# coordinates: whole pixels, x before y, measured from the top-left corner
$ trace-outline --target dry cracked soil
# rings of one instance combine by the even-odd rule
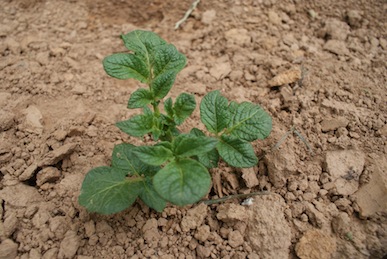
[[[387,246],[387,2],[382,0],[236,0],[202,1],[178,30],[173,27],[190,7],[192,1],[130,0],[112,1],[90,0],[1,0],[0,8],[0,259],[72,258],[81,259],[104,258],[247,258],[251,259],[282,258],[386,258]],[[222,165],[211,173],[214,184],[205,199],[215,199],[237,194],[261,193],[248,199],[232,199],[208,205],[200,203],[182,208],[170,205],[161,213],[154,212],[139,201],[123,212],[108,216],[89,213],[76,202],[84,176],[92,167],[109,165],[113,145],[125,142],[140,144],[141,140],[128,137],[114,126],[115,122],[126,119],[139,111],[125,109],[129,96],[139,85],[133,80],[121,81],[107,77],[100,63],[105,55],[124,50],[119,35],[135,29],[152,30],[174,45],[187,56],[188,64],[178,77],[170,96],[175,97],[183,91],[194,94],[198,103],[207,92],[218,89],[230,100],[254,102],[262,106],[273,117],[273,131],[266,140],[253,142],[256,153],[261,159],[256,167],[242,170]],[[187,131],[201,122],[197,108],[192,117],[180,128]]]

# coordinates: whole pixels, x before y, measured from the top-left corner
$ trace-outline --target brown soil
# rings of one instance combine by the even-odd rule
[[[387,4],[382,0],[363,1],[345,0],[312,1],[270,0],[203,1],[178,31],[173,27],[190,6],[191,1],[185,1],[21,0],[2,0],[0,7],[0,258],[79,258],[319,258],[382,258],[387,252],[387,72]],[[231,100],[256,102],[273,116],[273,131],[267,140],[254,142],[258,157],[267,153],[256,168],[239,170],[222,166],[212,172],[215,185],[206,198],[212,199],[234,194],[267,191],[251,200],[235,199],[211,205],[197,204],[183,208],[168,206],[163,213],[157,213],[139,202],[122,213],[110,216],[90,214],[77,203],[81,183],[87,171],[96,166],[109,165],[113,145],[124,142],[139,144],[140,140],[127,137],[114,126],[115,121],[126,119],[135,112],[126,109],[127,99],[138,86],[134,80],[121,81],[110,78],[103,72],[101,60],[107,55],[124,49],[118,35],[139,28],[152,30],[173,44],[188,57],[188,65],[179,76],[170,96],[175,97],[183,91],[194,93],[198,101],[209,91],[219,89]],[[197,108],[194,114],[183,127],[183,131],[197,125],[200,120]],[[279,141],[279,148],[271,149]],[[294,126],[294,130],[281,140]]]

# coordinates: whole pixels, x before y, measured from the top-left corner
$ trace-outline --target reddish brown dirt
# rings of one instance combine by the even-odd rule
[[[381,258],[387,254],[387,71],[387,4],[381,0],[276,1],[272,0],[202,1],[180,29],[174,31],[174,26],[190,6],[190,1],[123,1],[2,0],[0,7],[0,259],[65,258],[306,258]],[[179,76],[170,96],[175,97],[183,91],[195,94],[198,102],[209,91],[219,89],[230,100],[256,102],[273,116],[273,132],[266,140],[254,142],[257,156],[264,156],[256,168],[240,170],[223,166],[211,172],[215,183],[207,198],[212,199],[233,194],[266,191],[265,195],[255,196],[251,203],[236,199],[211,205],[197,204],[183,208],[168,206],[163,213],[157,213],[139,202],[121,213],[110,216],[91,215],[77,203],[81,183],[87,171],[96,166],[109,165],[113,145],[124,142],[139,144],[141,140],[130,138],[113,126],[116,121],[126,119],[135,112],[126,109],[127,99],[138,86],[134,80],[120,81],[107,77],[100,62],[107,55],[124,49],[118,35],[140,28],[154,31],[173,44],[188,57],[188,65]],[[188,130],[200,122],[198,108],[181,130]],[[278,149],[272,147],[280,141]]]

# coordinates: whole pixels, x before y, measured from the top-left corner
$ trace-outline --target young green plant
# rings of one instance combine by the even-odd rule
[[[195,127],[188,133],[181,133],[178,128],[192,113],[197,105],[193,94],[181,93],[174,102],[171,98],[166,98],[178,74],[186,64],[185,56],[153,32],[137,30],[121,36],[125,46],[130,52],[112,54],[102,61],[107,74],[118,79],[136,79],[147,86],[132,93],[128,102],[128,109],[142,109],[142,113],[115,124],[119,129],[133,137],[151,136],[154,144],[150,145],[136,146],[126,143],[116,145],[113,150],[111,166],[104,166],[91,169],[87,174],[82,184],[79,203],[90,211],[105,214],[116,213],[130,207],[138,197],[150,207],[160,212],[165,208],[167,202],[180,206],[195,203],[208,193],[211,185],[211,178],[208,169],[217,167],[220,157],[232,167],[253,167],[258,161],[251,142],[258,139],[264,139],[269,135],[272,125],[271,117],[258,105],[247,102],[238,103],[229,101],[217,91],[209,92],[202,100],[200,106],[201,121],[208,131],[208,135]],[[164,109],[159,109],[162,103]]]

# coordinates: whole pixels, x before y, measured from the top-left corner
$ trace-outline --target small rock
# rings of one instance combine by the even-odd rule
[[[6,112],[2,110],[0,112],[0,132],[5,131],[11,128],[12,128],[15,123],[15,115],[11,112]]]
[[[251,168],[243,168],[241,169],[242,173],[242,177],[245,182],[245,183],[248,188],[252,188],[258,185],[259,183],[259,181],[257,177],[256,173],[258,169],[255,167]]]
[[[354,10],[349,10],[346,15],[346,19],[349,25],[353,28],[359,28],[361,27],[362,17],[360,13],[358,11]]]
[[[0,259],[13,259],[17,257],[18,244],[17,244],[10,239],[6,239],[2,241],[0,245]]]
[[[160,234],[158,230],[158,224],[157,219],[153,218],[148,220],[147,220],[142,229],[144,240],[149,244],[150,244],[160,239]]]
[[[11,37],[7,37],[5,41],[6,48],[11,51],[11,53],[15,55],[19,55],[21,50],[21,48],[19,42],[12,38]]]
[[[256,202],[250,206],[248,212],[249,220],[247,221],[246,238],[249,242],[253,251],[259,255],[259,258],[288,258],[290,252],[291,240],[291,230],[284,216],[284,212],[286,205],[282,197],[276,194],[269,194],[271,195],[258,196],[255,198]]]
[[[242,245],[244,242],[244,238],[241,233],[237,230],[233,231],[231,231],[228,236],[228,244],[233,248],[235,248]]]
[[[365,155],[361,151],[353,150],[340,150],[336,151],[328,151],[326,155],[325,160],[324,166],[325,171],[329,173],[336,188],[337,193],[341,195],[350,195],[356,192],[358,188],[359,184],[359,178],[363,170],[365,161]]]
[[[206,205],[202,203],[197,206],[188,210],[186,215],[183,218],[181,224],[181,228],[183,232],[187,232],[192,229],[196,229],[197,227],[201,226],[207,214],[207,205]]]
[[[37,180],[36,182],[38,186],[42,186],[45,183],[50,182],[54,182],[60,178],[61,174],[59,170],[57,168],[53,167],[46,167],[37,173]]]
[[[48,259],[57,258],[58,253],[59,249],[57,248],[52,248],[48,250],[43,254],[43,255],[42,259]]]
[[[48,65],[49,61],[49,52],[47,51],[45,52],[39,52],[36,56],[36,61],[40,63],[43,67],[44,66]]]
[[[225,32],[225,38],[227,39],[227,43],[230,44],[236,44],[240,46],[245,46],[250,44],[251,42],[251,37],[249,31],[243,28],[234,28]]]
[[[211,254],[211,249],[209,247],[201,246],[203,245],[198,245],[196,248],[197,257],[200,258],[209,258]]]
[[[25,125],[25,130],[32,133],[41,134],[43,131],[43,126],[41,123],[41,121],[43,117],[40,111],[36,106],[32,105],[31,105],[26,109],[24,111],[25,116],[25,120],[24,127]]]
[[[216,11],[213,9],[209,10],[207,10],[202,14],[202,18],[201,19],[202,23],[207,24],[205,25],[210,25],[216,17]]]
[[[327,225],[327,222],[324,216],[321,212],[316,209],[314,205],[308,202],[304,202],[305,210],[305,212],[308,217],[309,222],[315,227],[319,228],[323,228],[323,226]]]
[[[293,151],[288,150],[284,149],[283,150],[277,151],[266,155],[264,159],[267,166],[268,173],[270,181],[276,188],[284,187],[286,183],[289,176],[294,174],[297,169],[296,162],[297,160]]]
[[[18,184],[4,187],[3,189],[0,189],[0,197],[11,205],[13,206],[20,207],[26,207],[32,203],[36,202],[43,201],[43,197],[40,194],[37,189],[31,186],[26,185],[22,183]]]
[[[277,25],[281,24],[282,21],[281,20],[280,16],[275,11],[271,10],[268,13],[269,22],[275,25]]]
[[[67,156],[71,154],[74,150],[76,148],[77,144],[73,143],[69,143],[62,146],[46,154],[43,158],[38,164],[39,167],[42,167],[56,164]]]
[[[210,75],[217,79],[218,80],[222,79],[228,75],[231,71],[231,66],[229,62],[225,62],[221,63],[218,63],[213,66],[209,71]]]
[[[197,231],[194,236],[195,238],[196,239],[201,242],[205,242],[208,238],[210,234],[210,227],[208,225],[205,225],[198,227]]]
[[[80,237],[78,237],[76,232],[71,230],[70,230],[68,231],[67,231],[63,240],[61,241],[58,256],[59,259],[72,259],[75,255],[80,245]]]
[[[335,40],[330,40],[326,42],[326,43],[323,47],[323,49],[333,53],[337,55],[343,55],[341,56],[347,55],[349,54],[349,50],[347,48],[345,43],[341,41]]]
[[[350,219],[347,213],[343,212],[342,212],[337,215],[337,216],[333,218],[331,224],[333,232],[341,236],[343,236],[350,231]]]
[[[10,213],[6,213],[3,225],[4,229],[3,228],[4,232],[3,233],[5,237],[10,237],[16,230],[18,223],[18,219],[16,215],[16,213],[12,212]]]
[[[331,39],[341,41],[345,41],[347,37],[350,32],[350,27],[346,23],[334,18],[329,18],[325,21],[325,25],[323,29],[323,34],[322,36],[326,39]]]
[[[225,222],[245,221],[248,219],[248,215],[245,207],[237,204],[230,203],[228,204],[223,204],[219,206],[219,210],[217,214],[217,218],[222,221]]]
[[[297,256],[303,259],[328,259],[332,258],[332,254],[336,251],[336,243],[334,239],[326,235],[322,232],[318,230],[308,230],[302,237],[296,245],[295,249]]]
[[[26,168],[22,174],[18,177],[20,181],[25,181],[32,178],[35,174],[36,170],[38,169],[38,165],[36,163],[32,163],[31,165]]]
[[[330,131],[335,130],[341,127],[345,127],[347,126],[349,122],[346,118],[340,117],[341,118],[325,119],[321,122],[321,128],[322,132],[326,132]]]
[[[361,187],[355,194],[356,202],[359,207],[360,216],[363,218],[369,217],[373,215],[377,212],[387,212],[387,182],[386,167],[384,170],[377,165],[373,165],[373,169],[374,169],[369,182]]]
[[[300,69],[298,68],[294,69],[291,69],[283,72],[277,75],[268,82],[268,83],[270,87],[279,86],[286,84],[290,84],[296,82],[301,79],[302,74]]]

